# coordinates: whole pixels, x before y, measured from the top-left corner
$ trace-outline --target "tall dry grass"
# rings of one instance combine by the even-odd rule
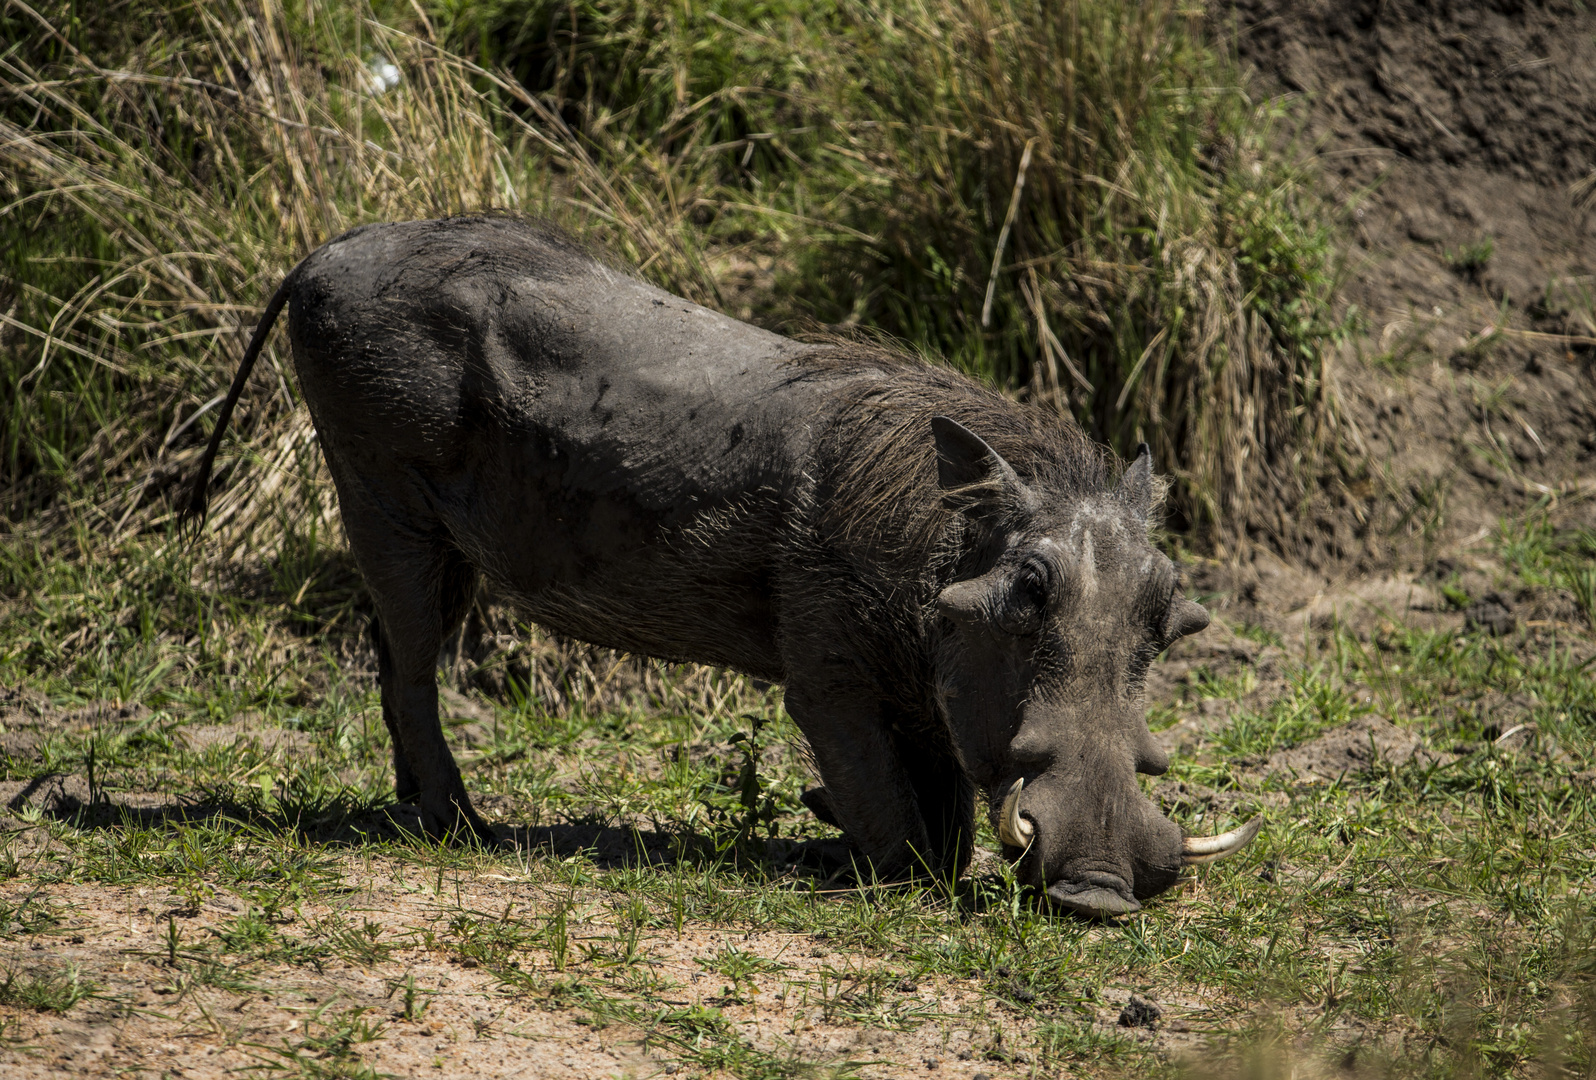
[[[450,43],[511,67],[548,105],[586,135],[607,167],[626,175],[640,162],[669,163],[652,174],[694,193],[693,218],[719,251],[750,244],[776,272],[777,286],[733,302],[768,319],[880,327],[1076,419],[1126,455],[1145,439],[1174,480],[1174,524],[1221,548],[1261,533],[1285,544],[1298,527],[1293,515],[1336,437],[1325,355],[1338,329],[1329,311],[1336,278],[1328,222],[1293,157],[1277,106],[1250,99],[1236,65],[1206,40],[1207,15],[1167,0],[877,0],[797,9],[785,0],[731,0],[685,5],[646,0],[469,0],[445,5]]]
[[[1174,479],[1177,521],[1223,547],[1252,531],[1290,532],[1289,510],[1308,487],[1334,421],[1325,362],[1334,274],[1329,232],[1299,170],[1278,152],[1283,133],[1271,108],[1249,100],[1234,65],[1203,41],[1203,15],[1167,0],[877,0],[850,7],[854,49],[837,60],[847,75],[826,81],[830,188],[817,194],[818,213],[849,227],[803,251],[800,271],[829,315],[874,324],[944,351],[964,364],[1077,417],[1089,431],[1127,454],[1145,440]]]
[[[6,241],[6,361],[0,373],[8,398],[3,479],[13,515],[44,503],[76,511],[93,501],[115,536],[159,525],[167,511],[166,486],[187,466],[204,434],[202,417],[224,387],[265,295],[301,256],[354,224],[502,208],[561,217],[689,294],[708,292],[708,282],[676,215],[636,171],[619,179],[597,166],[565,126],[519,89],[416,36],[361,19],[351,41],[298,25],[271,0],[242,0],[172,12],[153,7],[170,24],[136,39],[112,67],[76,47],[58,30],[63,15],[4,0],[9,30],[24,32],[34,45],[0,57],[0,227]],[[302,498],[316,455],[307,448],[312,434],[281,353],[272,347],[231,443],[229,493],[213,513],[213,545],[234,553],[281,497]],[[374,71],[393,64],[399,82],[385,88]]]
[[[59,670],[66,686],[79,662],[93,666],[145,623],[167,644],[230,638],[241,669],[284,664],[294,644],[260,622],[319,627],[312,636],[348,652],[362,595],[343,548],[331,486],[281,341],[268,347],[224,442],[208,529],[192,549],[173,533],[173,514],[263,301],[293,264],[324,241],[359,223],[505,208],[554,218],[679,292],[706,300],[714,293],[683,212],[641,164],[621,175],[596,163],[587,144],[523,89],[436,46],[423,19],[408,32],[364,18],[308,20],[309,6],[287,10],[272,0],[232,0],[210,5],[145,4],[100,24],[69,19],[71,5],[0,0],[5,40],[18,42],[0,60],[0,414],[1,598],[37,612],[5,661]],[[535,643],[523,683],[553,703],[620,702],[625,697],[725,696],[713,672],[619,673],[605,653]],[[190,653],[150,647],[148,663],[109,691],[124,697],[169,665],[199,663]],[[217,595],[253,595],[258,607],[216,615]],[[46,602],[50,592],[78,595],[77,605]]]

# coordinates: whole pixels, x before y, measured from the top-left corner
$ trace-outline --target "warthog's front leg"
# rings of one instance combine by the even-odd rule
[[[879,702],[869,687],[852,684],[837,671],[829,678],[812,671],[791,678],[786,690],[785,706],[806,736],[825,787],[825,803],[838,825],[869,862],[868,870],[881,881],[896,880],[935,868],[939,860],[931,843],[915,791],[892,738],[884,725]]]

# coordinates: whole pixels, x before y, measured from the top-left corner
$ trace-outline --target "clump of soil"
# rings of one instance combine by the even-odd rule
[[[1397,727],[1382,717],[1368,715],[1291,748],[1275,753],[1268,759],[1266,773],[1287,773],[1300,779],[1313,778],[1332,780],[1346,774],[1366,771],[1382,760],[1392,764],[1401,764],[1420,756],[1434,759],[1415,732]]]
[[[1465,612],[1466,624],[1471,628],[1484,629],[1496,636],[1503,636],[1511,633],[1517,626],[1512,603],[1499,592],[1492,591],[1467,608]]]
[[[1596,386],[1596,124],[1596,9],[1572,3],[1423,4],[1413,1],[1239,0],[1217,14],[1216,29],[1255,72],[1257,88],[1301,99],[1302,147],[1317,154],[1326,193],[1345,214],[1346,277],[1342,298],[1361,326],[1339,367],[1338,387],[1350,450],[1365,462],[1346,483],[1332,484],[1314,510],[1307,557],[1314,566],[1415,566],[1538,502],[1551,501],[1576,525],[1596,522]]]
[[[1162,1016],[1162,1010],[1155,1004],[1133,993],[1120,1013],[1117,1022],[1121,1027],[1152,1027]]]

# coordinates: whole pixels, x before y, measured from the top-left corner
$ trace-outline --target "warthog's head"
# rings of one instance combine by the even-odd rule
[[[1180,593],[1175,568],[1148,540],[1148,519],[1159,495],[1145,445],[1112,492],[1068,496],[1026,484],[992,447],[951,419],[933,419],[943,497],[973,522],[975,575],[946,586],[934,602],[943,623],[938,660],[939,694],[965,769],[990,794],[998,832],[1021,878],[1067,909],[1096,917],[1127,913],[1174,883],[1183,863],[1208,861],[1241,848],[1257,830],[1255,824],[1223,837],[1189,841],[1141,792],[1135,774],[1165,772],[1169,760],[1147,729],[1141,690],[1149,663],[1171,643],[1208,626],[1208,613]]]

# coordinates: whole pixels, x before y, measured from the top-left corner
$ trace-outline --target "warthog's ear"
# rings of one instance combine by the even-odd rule
[[[1166,624],[1166,634],[1169,642],[1200,632],[1210,624],[1210,615],[1202,606],[1182,596],[1177,595],[1171,604]]]
[[[977,435],[959,423],[945,416],[933,416],[931,424],[937,452],[938,480],[945,505],[957,511],[1011,505],[1034,508],[1035,498],[1005,459]]]
[[[1119,499],[1136,514],[1145,520],[1158,500],[1158,484],[1154,476],[1150,447],[1144,442],[1139,445],[1135,458],[1122,475],[1116,493]]]

